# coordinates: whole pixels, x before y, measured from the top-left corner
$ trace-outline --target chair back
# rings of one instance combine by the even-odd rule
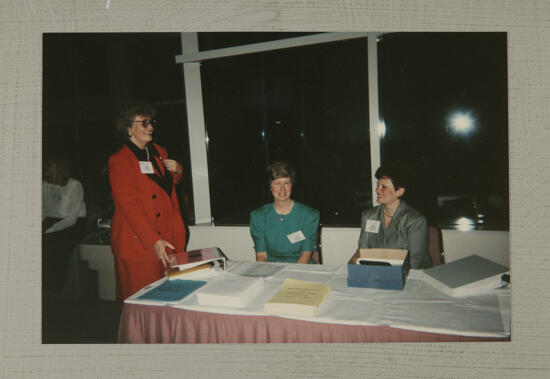
[[[429,236],[429,244],[428,249],[430,256],[432,260],[433,266],[437,266],[443,264],[444,264],[443,248],[442,235],[441,231],[438,227],[434,226],[428,226]]]
[[[322,264],[322,246],[321,237],[322,227],[320,223],[319,224],[317,232],[317,248],[316,250],[312,252],[312,258],[315,264]]]

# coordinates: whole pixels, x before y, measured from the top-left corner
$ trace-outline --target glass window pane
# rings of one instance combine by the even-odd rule
[[[202,63],[203,92],[208,138],[208,160],[210,175],[212,213],[216,224],[248,224],[250,210],[272,200],[264,172],[268,163],[277,160],[289,161],[296,168],[298,176],[292,197],[321,211],[321,222],[326,225],[359,225],[361,209],[371,204],[370,153],[368,121],[367,40],[363,38],[211,60]]]
[[[129,73],[131,95],[158,101],[172,101],[181,99],[183,91],[183,73],[180,65],[175,63],[174,57],[181,53],[181,36],[177,33],[145,33],[139,37],[128,40],[126,50],[127,57],[130,61],[127,67]]]
[[[176,187],[181,213],[183,218],[186,223],[192,225],[195,223],[194,210],[191,168],[186,108],[185,103],[183,101],[171,103],[156,103],[154,105],[157,110],[157,125],[155,129],[155,141],[167,149],[170,158],[182,163],[183,169],[182,181]]]
[[[508,230],[508,138],[506,33],[396,33],[383,35],[378,48],[379,96],[381,116],[387,128],[382,147],[382,162],[396,158],[410,163],[415,179],[408,190],[411,202],[435,224],[439,224],[442,228]]]

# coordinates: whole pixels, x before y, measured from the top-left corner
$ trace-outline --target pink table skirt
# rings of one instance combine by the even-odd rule
[[[342,343],[353,342],[357,343],[376,342],[466,342],[489,341],[510,341],[510,337],[497,338],[483,337],[470,337],[413,331],[383,326],[359,326],[323,323],[289,319],[273,316],[255,316],[220,314],[185,310],[161,306],[151,306],[125,303],[120,322],[118,338],[118,343]]]

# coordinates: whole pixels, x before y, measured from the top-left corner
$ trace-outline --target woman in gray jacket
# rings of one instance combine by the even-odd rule
[[[376,190],[378,206],[363,210],[361,218],[361,232],[358,244],[358,248],[387,248],[404,249],[409,251],[411,263],[411,268],[420,269],[431,267],[432,263],[428,250],[428,227],[426,218],[420,213],[408,205],[402,198],[405,192],[405,175],[401,166],[389,164],[380,166],[374,175],[378,181]]]

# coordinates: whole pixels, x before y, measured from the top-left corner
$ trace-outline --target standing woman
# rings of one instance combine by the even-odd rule
[[[279,162],[274,162],[267,167],[268,181],[274,201],[264,205],[251,212],[250,221],[250,232],[253,240],[257,261],[304,263],[310,263],[312,252],[316,251],[317,241],[317,231],[319,223],[319,211],[295,201],[290,198],[296,175],[293,169],[287,163]]]
[[[182,164],[167,158],[167,150],[152,142],[155,122],[155,111],[149,104],[137,103],[125,107],[121,110],[116,123],[116,131],[123,143],[122,147],[109,158],[109,178],[115,207],[111,229],[111,248],[115,258],[117,293],[117,304],[120,308],[124,299],[136,292],[146,285],[161,278],[168,263],[169,248],[184,252],[186,241],[185,227],[181,216],[175,186],[182,179]]]
[[[411,267],[415,269],[421,269],[433,266],[428,250],[428,226],[426,218],[420,213],[408,205],[402,198],[405,193],[406,179],[403,167],[398,164],[389,164],[379,167],[374,175],[378,181],[376,190],[378,206],[363,210],[361,218],[361,229],[358,248],[381,248],[404,249],[409,251]]]

